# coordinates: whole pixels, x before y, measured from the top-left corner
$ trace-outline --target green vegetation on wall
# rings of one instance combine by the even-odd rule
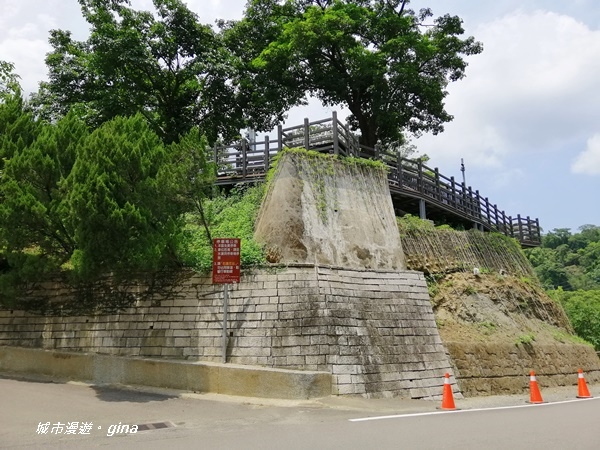
[[[228,237],[241,238],[241,266],[247,268],[265,263],[264,248],[254,240],[254,223],[264,195],[265,185],[261,184],[256,186],[234,188],[228,195],[218,194],[204,201],[206,220],[213,238]],[[212,246],[207,238],[198,213],[187,213],[178,250],[185,265],[207,274],[212,269]]]
[[[299,169],[303,174],[303,179],[308,180],[317,200],[317,211],[321,220],[325,225],[328,221],[329,208],[337,209],[337,199],[334,192],[328,192],[327,186],[334,184],[333,178],[335,174],[335,169],[334,164],[338,164],[343,168],[350,170],[355,179],[359,175],[361,170],[366,169],[379,171],[384,175],[389,169],[383,162],[374,160],[352,157],[347,157],[314,151],[308,151],[302,148],[286,148],[278,153],[272,167],[267,175],[267,184],[271,181],[276,171],[277,163],[280,159],[286,155],[290,155],[293,157],[299,156],[297,163]]]
[[[485,233],[475,230],[460,231],[454,230],[447,225],[435,226],[432,222],[408,215],[398,219],[398,225],[408,269],[421,271],[427,274],[448,273],[459,271],[471,271],[475,268],[482,272],[487,271],[510,274],[519,277],[529,278],[534,276],[532,269],[516,240],[499,233]]]

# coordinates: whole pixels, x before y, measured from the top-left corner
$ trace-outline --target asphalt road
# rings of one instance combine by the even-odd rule
[[[438,403],[426,401],[349,399],[334,398],[308,402],[270,401],[199,395],[184,395],[174,392],[128,390],[75,383],[56,383],[40,381],[29,381],[0,377],[0,448],[89,448],[162,449],[166,448],[239,449],[536,449],[600,449],[600,402],[598,397],[590,400],[574,400],[573,387],[542,393],[549,404],[529,406],[524,396],[492,397],[457,401],[459,412],[442,412],[436,409]],[[139,431],[132,433],[133,425],[139,425]],[[600,395],[598,389],[591,389],[593,395]]]

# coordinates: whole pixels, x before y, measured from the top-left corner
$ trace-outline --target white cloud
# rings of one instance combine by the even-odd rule
[[[505,170],[495,174],[491,179],[491,186],[496,190],[503,189],[522,182],[526,177],[525,173],[522,169],[516,168]]]
[[[45,55],[51,49],[49,44],[43,39],[29,39],[21,37],[11,37],[0,42],[0,54],[3,59],[13,62],[15,65],[15,72],[21,76],[20,82],[23,89],[26,93],[37,90],[38,82],[46,77],[46,68],[44,64]]]
[[[481,24],[473,31],[473,36],[484,43],[484,53],[469,58],[466,78],[449,86],[447,109],[456,119],[446,126],[446,132],[438,137],[427,136],[417,143],[420,149],[437,160],[446,161],[464,157],[472,166],[501,166],[505,159],[516,153],[550,151],[575,140],[582,141],[597,128],[596,118],[600,116],[600,93],[597,82],[600,77],[600,31],[594,30],[571,17],[547,11],[537,11],[530,13],[516,11],[492,22]]]
[[[595,175],[600,175],[600,132],[587,141],[587,145],[585,150],[577,156],[571,167],[571,171],[576,174]]]
[[[17,14],[19,10],[18,1],[20,0],[2,0],[2,4],[0,6],[0,30],[8,26]]]

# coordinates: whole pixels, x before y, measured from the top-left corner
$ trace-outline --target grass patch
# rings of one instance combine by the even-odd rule
[[[515,344],[518,345],[520,344],[525,345],[531,345],[535,340],[535,335],[533,334],[523,334],[516,339]]]
[[[265,184],[255,186],[235,188],[227,195],[218,195],[204,201],[204,210],[211,234],[213,238],[241,238],[241,262],[242,268],[246,268],[266,264],[266,257],[264,248],[254,240],[254,223],[263,198]],[[178,250],[186,266],[190,267],[202,273],[208,273],[212,268],[212,245],[208,238],[197,214],[191,213],[185,215],[185,223],[180,238]]]
[[[497,324],[493,322],[489,321],[485,321],[483,322],[477,323],[476,326],[483,334],[488,335],[492,334],[493,333],[497,330]]]

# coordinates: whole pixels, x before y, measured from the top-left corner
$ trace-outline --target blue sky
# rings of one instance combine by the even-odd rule
[[[467,33],[485,44],[483,53],[469,58],[466,78],[450,85],[446,101],[447,109],[455,118],[438,136],[424,136],[413,141],[419,152],[430,155],[430,165],[438,167],[443,174],[461,179],[460,160],[465,160],[467,183],[509,214],[537,217],[545,231],[557,228],[570,228],[574,231],[583,224],[600,224],[600,3],[596,0],[498,0],[491,2],[475,2],[471,0],[412,0],[411,8],[431,7],[435,16],[448,13],[462,17]],[[0,59],[14,62],[25,91],[32,92],[46,75],[44,56],[50,49],[47,41],[49,30],[55,28],[72,30],[77,39],[86,39],[88,25],[82,20],[77,0],[0,0]],[[186,3],[206,23],[213,23],[217,18],[239,19],[243,12],[245,0],[190,0]],[[314,99],[308,106],[290,111],[287,124],[300,123],[305,116],[315,120],[330,115],[333,109],[344,115],[343,107],[324,108]],[[133,6],[150,9],[152,0],[132,0]]]

